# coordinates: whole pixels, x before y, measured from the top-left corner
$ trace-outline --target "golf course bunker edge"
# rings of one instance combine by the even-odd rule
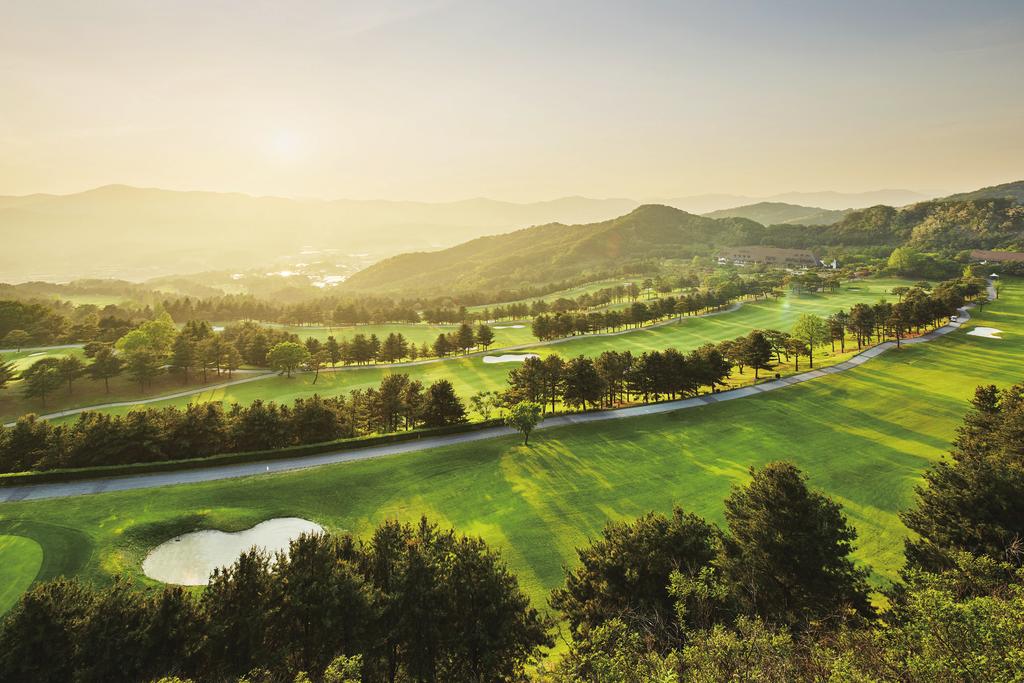
[[[234,533],[215,530],[200,530],[181,535],[164,542],[150,551],[142,564],[143,573],[148,577],[164,583],[191,586],[206,585],[214,568],[232,565],[241,553],[255,546],[272,555],[279,551],[287,552],[290,542],[304,533],[320,533],[324,530],[316,523],[299,518],[290,517],[266,520],[248,529]]]

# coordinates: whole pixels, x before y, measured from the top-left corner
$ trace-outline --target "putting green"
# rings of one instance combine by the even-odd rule
[[[667,414],[538,431],[527,449],[510,437],[304,471],[165,488],[0,505],[0,531],[31,529],[51,562],[64,561],[62,571],[102,582],[123,571],[145,585],[140,566],[149,549],[178,534],[204,527],[236,532],[273,517],[302,517],[332,530],[363,535],[387,517],[412,521],[422,515],[482,538],[501,550],[536,605],[544,607],[550,590],[562,581],[562,566],[575,563],[574,549],[597,535],[607,519],[630,518],[651,510],[668,511],[674,503],[721,524],[722,502],[732,486],[747,481],[749,467],[781,459],[793,461],[809,475],[811,485],[836,498],[859,533],[855,559],[871,565],[876,586],[896,578],[902,563],[902,542],[907,532],[897,513],[910,505],[923,469],[947,452],[976,385],[987,383],[1006,385],[1020,380],[1024,346],[1024,288],[1019,280],[1005,284],[1001,300],[975,315],[969,326],[984,325],[1004,330],[1002,341],[971,336],[960,330],[935,341],[894,350],[854,370],[753,397]]]
[[[41,566],[43,557],[43,549],[36,541],[22,536],[0,535],[0,614],[5,613],[16,603],[21,595],[35,579]]]

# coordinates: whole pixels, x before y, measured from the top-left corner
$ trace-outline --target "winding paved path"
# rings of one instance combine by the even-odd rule
[[[643,327],[625,329],[617,332],[594,333],[503,347],[456,356],[391,363],[378,363],[363,365],[352,365],[321,369],[320,373],[345,372],[372,369],[406,368],[506,352],[559,344],[582,339],[618,336],[684,322],[688,319],[717,316],[737,311],[745,302],[736,302],[726,308],[691,316],[675,317]],[[279,376],[277,372],[262,370],[235,370],[248,376],[216,383],[151,397],[70,408],[37,416],[38,419],[46,420],[63,418],[89,411],[123,407],[130,407],[197,395],[209,391]],[[41,347],[52,349],[72,348],[80,345]],[[313,371],[297,371],[292,374],[309,374]],[[3,425],[10,428],[17,423],[12,421]]]
[[[209,481],[309,468],[323,465],[356,461],[484,440],[514,434],[509,427],[496,427],[468,433],[421,438],[411,441],[352,450],[276,460],[225,465],[216,467],[76,481],[0,488],[0,502],[57,498]],[[868,349],[844,362],[826,368],[813,370],[747,387],[675,401],[604,411],[565,415],[549,419],[539,425],[537,429],[547,429],[570,425],[665,413],[748,397],[853,369],[895,347],[896,342],[885,342]],[[961,308],[958,320],[919,337],[902,341],[907,345],[924,343],[945,335],[959,328],[971,318],[966,308]],[[993,301],[996,297],[995,289],[990,283],[987,296]]]

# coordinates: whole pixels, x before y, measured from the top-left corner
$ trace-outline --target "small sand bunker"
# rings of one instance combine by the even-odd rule
[[[225,328],[224,326],[218,326],[216,325],[211,328],[213,332],[223,332]]]
[[[215,568],[232,565],[242,552],[256,546],[271,554],[280,551],[287,551],[290,541],[305,533],[319,533],[324,530],[318,524],[299,518],[278,518],[265,521],[249,529],[234,534],[215,530],[203,530],[181,535],[163,543],[152,550],[142,564],[143,572],[149,577],[165,583],[194,586],[207,584],[210,575]]]
[[[525,325],[519,324],[512,325],[502,325],[494,326],[494,329],[521,329],[525,327]]]
[[[996,339],[1003,339],[998,335],[1002,334],[1002,330],[995,328],[982,326],[978,326],[966,332],[968,335]]]
[[[540,355],[531,353],[529,354],[506,354],[499,356],[485,356],[482,361],[486,364],[514,362],[520,362],[524,361],[528,358],[536,358]]]

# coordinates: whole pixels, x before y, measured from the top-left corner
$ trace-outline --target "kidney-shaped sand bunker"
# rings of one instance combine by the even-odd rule
[[[166,541],[152,550],[143,562],[142,568],[146,576],[165,583],[184,585],[207,585],[210,574],[216,568],[233,564],[241,552],[256,546],[272,554],[278,551],[287,551],[290,541],[305,533],[319,533],[324,530],[316,523],[299,518],[278,518],[265,521],[247,530],[232,533],[215,530],[205,530],[188,533]]]

